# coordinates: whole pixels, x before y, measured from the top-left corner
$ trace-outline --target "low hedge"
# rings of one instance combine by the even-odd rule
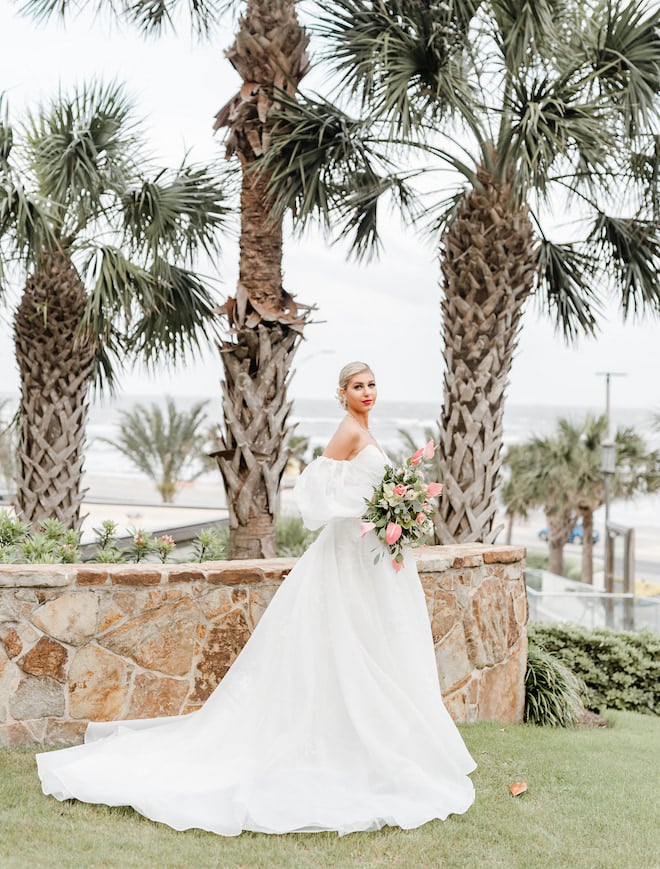
[[[660,714],[660,636],[649,632],[619,632],[604,628],[590,630],[571,624],[530,624],[528,628],[530,640],[566,665],[586,686],[584,701],[586,708],[597,711],[606,708],[627,710],[650,714]]]

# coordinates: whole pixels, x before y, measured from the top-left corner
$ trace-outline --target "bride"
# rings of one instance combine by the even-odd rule
[[[90,724],[83,745],[37,755],[38,770],[45,794],[111,805],[129,805],[147,817],[178,829],[198,828],[229,836],[248,830],[270,833],[330,830],[343,834],[394,825],[410,828],[469,809],[475,794],[468,774],[476,767],[442,702],[425,599],[412,556],[396,574],[388,558],[374,562],[375,535],[359,536],[360,518],[373,487],[381,481],[387,458],[369,430],[368,419],[377,397],[374,375],[367,365],[355,361],[340,371],[338,396],[346,414],[323,454],[306,468],[296,484],[295,497],[307,528],[323,530],[282,584],[245,647],[201,711],[170,718]]]

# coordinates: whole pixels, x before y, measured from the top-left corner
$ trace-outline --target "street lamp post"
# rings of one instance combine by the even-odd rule
[[[604,539],[605,553],[604,576],[604,589],[607,594],[613,593],[614,589],[614,539],[610,533],[609,518],[610,484],[615,471],[616,461],[616,447],[614,441],[609,438],[601,444],[601,472],[603,472],[605,501],[605,535]],[[612,598],[605,598],[606,624],[611,625],[613,621],[613,613]]]

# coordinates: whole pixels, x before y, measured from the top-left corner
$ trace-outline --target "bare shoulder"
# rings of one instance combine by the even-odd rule
[[[352,419],[346,417],[340,424],[328,444],[323,454],[324,457],[340,461],[350,460],[359,452],[363,445],[364,437],[364,430]]]

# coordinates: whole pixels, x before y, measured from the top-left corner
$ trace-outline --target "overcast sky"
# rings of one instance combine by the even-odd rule
[[[308,327],[305,342],[298,352],[292,396],[328,398],[334,394],[337,371],[346,360],[363,359],[372,364],[379,381],[381,398],[441,401],[440,320],[437,259],[433,247],[393,217],[384,234],[385,249],[380,260],[364,266],[347,261],[345,249],[329,245],[315,232],[302,239],[287,239],[285,251],[285,285],[301,302],[318,305],[317,324]],[[126,82],[146,129],[152,151],[163,165],[176,165],[187,149],[199,161],[221,154],[221,141],[212,135],[213,115],[235,91],[238,78],[221,53],[232,41],[231,25],[216,34],[211,44],[196,44],[187,33],[145,41],[132,31],[82,17],[64,27],[57,22],[38,26],[18,16],[14,3],[0,3],[0,84],[14,121],[57,90],[96,76]],[[568,348],[531,301],[527,309],[508,394],[510,403],[601,407],[604,401],[603,370],[627,373],[613,382],[612,404],[660,410],[660,325],[657,320],[623,323],[613,306],[597,340],[582,340],[577,347]],[[216,352],[210,349],[202,359],[172,373],[163,370],[154,377],[138,371],[122,377],[123,392],[131,394],[175,393],[215,396],[221,371]],[[11,337],[10,314],[5,306],[0,316],[0,393],[18,390]],[[227,241],[219,268],[224,292],[232,293],[236,278],[238,250],[234,241]]]

